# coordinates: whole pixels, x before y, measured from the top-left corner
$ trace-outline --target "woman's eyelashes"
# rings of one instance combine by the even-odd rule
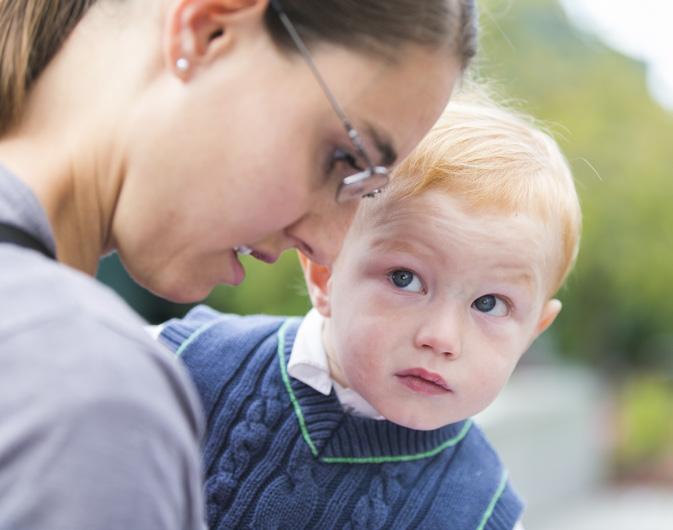
[[[362,171],[362,169],[358,164],[356,157],[352,153],[340,148],[335,148],[330,157],[328,163],[328,168],[327,173],[331,176],[334,172],[341,176],[345,177],[357,172]]]
[[[511,304],[505,299],[492,294],[488,294],[478,298],[472,303],[472,307],[478,311],[492,316],[501,317],[507,316],[511,310]]]
[[[394,269],[388,273],[388,278],[395,288],[409,292],[424,293],[425,289],[418,275],[411,271],[406,269]]]

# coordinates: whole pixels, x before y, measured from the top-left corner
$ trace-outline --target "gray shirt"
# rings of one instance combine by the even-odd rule
[[[32,251],[9,244],[0,244],[0,530],[110,530],[195,529],[204,527],[201,467],[199,441],[203,427],[199,401],[181,363],[148,337],[139,318],[111,291],[91,278]],[[22,228],[54,250],[54,241],[46,215],[33,193],[16,177],[0,166],[0,220]]]

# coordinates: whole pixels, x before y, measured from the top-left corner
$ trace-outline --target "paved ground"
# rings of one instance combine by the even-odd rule
[[[673,485],[668,489],[631,485],[616,487],[609,482],[611,436],[610,394],[600,380],[589,372],[562,366],[528,366],[517,372],[496,402],[477,418],[509,469],[512,482],[527,504],[524,520],[526,530],[673,530]]]
[[[526,521],[526,530],[673,530],[673,489],[668,490],[640,487],[632,487],[628,489],[615,489],[598,493],[569,506],[561,513],[552,514],[544,521]]]

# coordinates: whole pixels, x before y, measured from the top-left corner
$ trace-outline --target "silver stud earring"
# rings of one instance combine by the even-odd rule
[[[184,57],[181,57],[176,60],[176,67],[179,71],[184,72],[188,70],[190,65],[188,60]]]

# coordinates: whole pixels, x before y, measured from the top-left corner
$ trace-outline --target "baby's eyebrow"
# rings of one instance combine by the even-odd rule
[[[431,246],[419,241],[412,243],[406,240],[395,239],[389,238],[381,237],[374,240],[371,244],[371,250],[376,251],[401,252],[403,253],[418,254],[420,250],[425,249],[431,253],[435,253],[435,250]]]
[[[536,284],[537,276],[530,270],[526,267],[522,267],[517,265],[496,265],[495,268],[502,273],[500,276],[502,280],[532,288]]]
[[[376,238],[371,244],[371,249],[381,251],[396,251],[409,252],[413,250],[413,246],[407,242],[403,241],[385,238]]]

